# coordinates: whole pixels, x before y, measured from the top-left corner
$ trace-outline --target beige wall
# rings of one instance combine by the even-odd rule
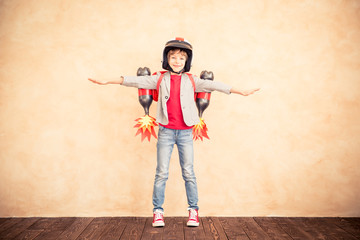
[[[142,142],[135,136],[134,119],[143,115],[143,110],[137,99],[137,90],[119,86],[98,86],[87,81],[87,77],[110,77],[135,74],[138,67],[147,66],[154,70],[161,70],[161,52],[166,41],[176,36],[186,37],[195,46],[192,73],[198,74],[205,69],[214,71],[216,79],[243,89],[258,87],[262,88],[258,94],[248,97],[213,93],[210,106],[204,113],[211,139],[195,143],[196,170],[199,188],[201,215],[236,216],[360,216],[360,29],[360,1],[321,0],[317,1],[169,1],[141,1],[1,0],[0,5],[0,141],[0,216],[150,216],[152,208],[151,198],[156,158],[156,141]],[[176,152],[174,151],[166,194],[165,210],[167,215],[186,215],[186,198]],[[150,114],[155,115],[155,103]]]

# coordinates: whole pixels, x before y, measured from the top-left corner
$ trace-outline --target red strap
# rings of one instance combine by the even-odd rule
[[[164,76],[164,73],[168,72],[166,71],[160,71],[160,75],[161,74],[157,82],[157,86],[156,89],[157,93],[153,92],[154,101],[158,101],[158,95],[161,82]],[[194,92],[195,94],[196,85],[195,87],[195,82],[193,78],[192,74],[188,73],[186,73],[191,81],[191,82],[193,86]],[[196,93],[194,97],[195,99],[196,97]],[[154,73],[153,75],[154,75],[158,73]]]
[[[158,73],[163,74],[169,71],[158,71],[156,72],[155,72],[151,75],[157,75]]]
[[[195,93],[196,85],[195,87],[195,82],[193,78],[192,74],[188,73],[186,73],[190,79],[192,83],[194,91]]]
[[[156,88],[159,93],[159,88],[162,80],[164,76],[164,73],[167,71],[162,71],[160,72],[161,74],[158,80],[157,84],[157,88]],[[190,79],[194,89],[194,93],[196,88],[195,86],[195,82],[193,78],[192,74],[188,73],[186,73]]]
[[[160,71],[160,74],[161,74],[157,82],[157,86],[156,91],[154,88],[153,93],[153,99],[154,101],[158,101],[158,95],[160,84],[164,76],[164,73],[168,72],[166,71]],[[154,72],[153,75],[155,75],[159,73],[159,72]]]
[[[161,72],[161,74],[158,80],[157,85],[157,89],[156,87],[157,91],[158,92],[159,92],[159,88],[162,80],[164,76],[164,73]]]

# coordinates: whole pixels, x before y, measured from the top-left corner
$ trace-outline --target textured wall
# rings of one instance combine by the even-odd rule
[[[140,138],[135,137],[134,119],[143,115],[143,110],[137,99],[137,90],[119,86],[98,86],[87,81],[87,77],[116,77],[122,75],[134,75],[138,67],[147,66],[154,70],[161,70],[161,52],[166,41],[176,36],[186,37],[195,46],[192,73],[198,74],[205,69],[214,71],[216,79],[243,89],[261,87],[260,93],[247,97],[214,93],[204,116],[209,128],[210,141],[196,142],[196,170],[199,188],[201,215],[242,216],[276,215],[285,216],[360,216],[360,32],[360,1],[321,0],[317,1],[214,1],[141,1],[1,0],[0,6],[0,216],[150,216],[152,208],[151,197],[155,169],[156,141],[140,143]],[[167,215],[186,215],[186,198],[176,150],[173,155],[166,193],[165,211]],[[156,115],[154,103],[150,115]]]

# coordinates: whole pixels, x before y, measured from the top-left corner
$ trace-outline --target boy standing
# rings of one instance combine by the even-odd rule
[[[167,42],[163,52],[163,60],[162,67],[167,70],[160,84],[159,91],[159,98],[157,106],[157,121],[159,125],[157,148],[157,164],[153,192],[153,227],[161,227],[165,226],[163,215],[164,214],[162,206],[164,202],[165,194],[165,187],[169,172],[169,164],[173,148],[175,144],[177,145],[182,174],[184,180],[188,204],[189,218],[186,226],[199,226],[198,209],[198,193],[196,179],[193,166],[194,159],[193,144],[192,127],[199,122],[199,118],[194,98],[194,90],[197,92],[210,92],[216,90],[227,94],[234,93],[247,96],[260,89],[255,89],[247,91],[239,91],[226,84],[214,81],[207,81],[194,76],[195,89],[188,75],[185,73],[190,71],[192,58],[192,47],[190,43],[180,37]],[[120,77],[119,79],[101,80],[88,79],[96,84],[120,84],[126,86],[147,89],[156,89],[160,73],[156,75],[148,76]]]

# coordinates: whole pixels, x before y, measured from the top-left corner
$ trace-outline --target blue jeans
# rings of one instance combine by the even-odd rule
[[[156,209],[163,210],[162,206],[165,198],[165,188],[169,173],[169,164],[174,145],[175,144],[177,145],[182,173],[182,176],[184,180],[189,208],[199,209],[197,205],[198,201],[198,197],[197,184],[193,166],[194,158],[192,129],[184,130],[176,130],[163,127],[159,125],[159,129],[157,147],[157,165],[153,193],[153,198],[154,212]]]

